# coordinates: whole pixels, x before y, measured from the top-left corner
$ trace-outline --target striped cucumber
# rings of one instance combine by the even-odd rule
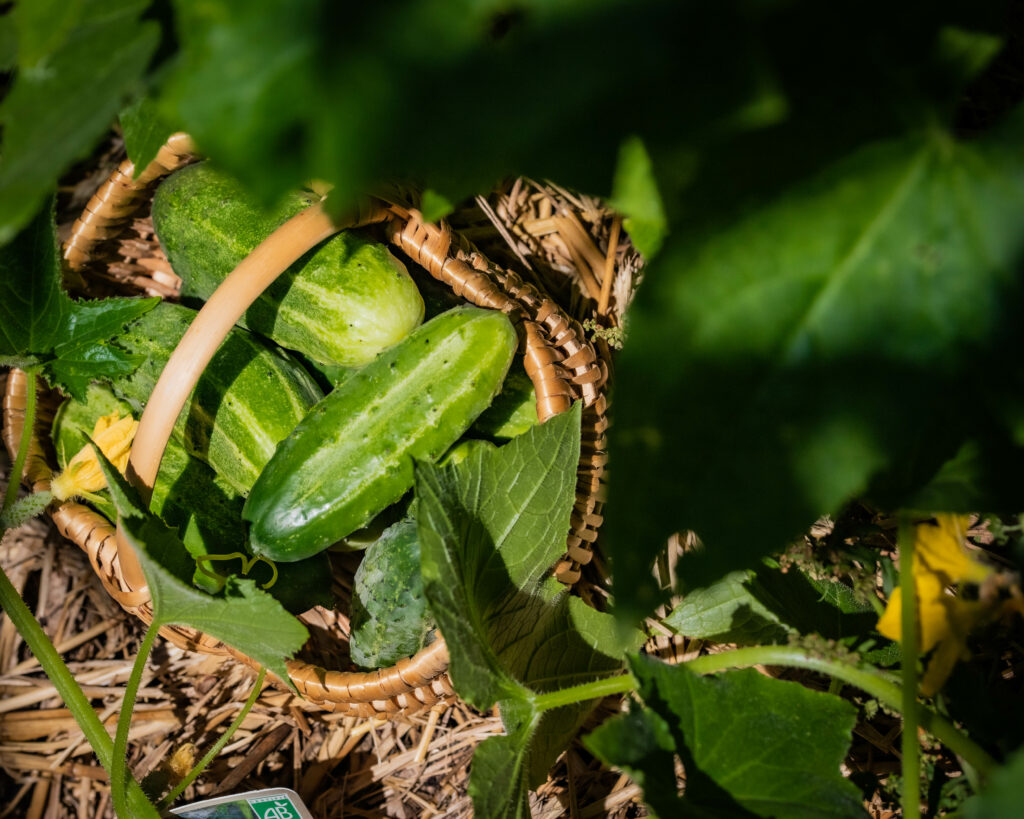
[[[238,494],[246,495],[265,464],[269,461],[279,441],[285,438],[323,394],[302,366],[282,351],[272,349],[247,331],[236,328],[231,331],[200,378],[175,427],[174,435],[188,453],[210,465]],[[130,352],[145,355],[145,362],[132,374],[111,381],[115,393],[138,411],[145,405],[168,359],[195,316],[195,310],[164,302],[132,323],[117,342]]]
[[[251,522],[250,539],[254,552],[276,560],[297,560],[322,550],[369,522],[377,513],[400,498],[413,484],[413,459],[433,460],[445,452],[463,433],[499,391],[518,344],[514,329],[503,313],[461,306],[438,316],[345,381],[316,406],[279,447],[253,487],[242,515]]]
[[[241,325],[321,363],[357,368],[373,359],[380,351],[400,341],[424,319],[424,301],[404,265],[383,245],[349,232],[341,232],[298,261],[260,296],[243,317]],[[175,272],[182,278],[183,299],[207,300],[227,275],[275,228],[319,198],[307,193],[291,193],[272,212],[263,211],[236,181],[205,162],[179,170],[159,187],[153,202],[154,229]]]

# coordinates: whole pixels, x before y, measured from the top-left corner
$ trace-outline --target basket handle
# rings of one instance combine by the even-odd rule
[[[126,472],[128,479],[139,491],[145,503],[149,503],[161,460],[178,416],[204,370],[234,325],[268,286],[306,252],[344,227],[365,224],[383,219],[383,211],[377,207],[361,213],[348,224],[334,224],[319,202],[294,216],[278,228],[242,261],[220,285],[198,314],[172,354],[159,379],[141,417]],[[117,551],[124,579],[130,589],[141,591],[148,586],[133,548],[127,540],[119,523],[117,530]]]

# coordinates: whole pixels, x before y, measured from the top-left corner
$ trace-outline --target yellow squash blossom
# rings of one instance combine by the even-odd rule
[[[958,660],[966,654],[967,633],[984,615],[987,608],[983,603],[950,594],[946,588],[957,583],[981,583],[994,571],[971,556],[965,546],[968,517],[949,514],[936,515],[936,521],[916,525],[913,561],[913,576],[917,599],[920,640],[919,649],[923,652],[934,651],[920,685],[923,696],[931,696],[939,690]],[[897,641],[901,639],[901,593],[897,587],[876,627],[883,635]]]
[[[87,443],[69,462],[65,470],[51,480],[51,491],[56,499],[63,501],[73,497],[87,497],[106,488],[106,482],[92,446]],[[127,466],[131,447],[138,425],[131,416],[121,417],[116,412],[98,419],[94,428],[92,438],[115,467],[123,474]]]

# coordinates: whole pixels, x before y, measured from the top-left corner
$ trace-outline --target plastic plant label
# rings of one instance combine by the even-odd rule
[[[189,819],[314,819],[296,792],[285,788],[274,788],[215,798],[173,809],[170,813]]]

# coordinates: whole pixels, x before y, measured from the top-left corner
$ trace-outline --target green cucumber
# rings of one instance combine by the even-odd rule
[[[354,576],[351,612],[350,656],[360,668],[370,669],[391,666],[423,648],[434,625],[427,607],[420,568],[420,548],[415,519],[406,518],[385,530],[375,543],[369,546]]]
[[[474,423],[472,428],[474,432],[497,441],[507,441],[525,432],[538,423],[535,387],[521,364],[516,368],[512,369],[506,378],[501,391],[492,404]]]
[[[517,348],[516,332],[503,313],[462,306],[439,315],[345,381],[316,406],[279,447],[253,487],[242,514],[251,523],[250,538],[254,552],[276,560],[297,560],[322,550],[369,522],[376,514],[399,499],[413,484],[413,459],[434,460],[446,451],[466,430],[497,394]]]
[[[176,424],[174,435],[188,453],[210,465],[237,493],[245,496],[272,455],[278,443],[286,437],[323,394],[303,367],[283,351],[272,349],[245,330],[234,328],[206,368]],[[146,359],[134,373],[110,381],[115,392],[138,412],[145,405],[166,362],[197,313],[188,308],[164,302],[129,325],[125,333],[117,338],[120,346]]]
[[[304,357],[303,363],[310,374],[316,381],[318,385],[326,391],[332,390],[357,371],[357,368],[352,368],[329,364],[323,364]]]
[[[189,455],[177,441],[172,440],[166,448],[155,483],[150,506],[152,511],[177,530],[192,558],[241,552],[250,555],[241,514],[244,500],[207,465]],[[88,388],[85,403],[71,398],[62,404],[54,418],[52,436],[60,468],[65,468],[69,460],[85,445],[98,419],[115,411],[122,415],[136,414],[126,402],[119,400],[109,388],[92,383]],[[289,611],[300,613],[316,605],[331,606],[330,567],[325,554],[297,563],[281,564],[278,568],[278,580],[269,590]],[[222,584],[196,568],[193,584],[211,594],[219,592]],[[206,562],[206,567],[223,577],[240,569],[241,560]],[[272,571],[261,562],[252,566],[252,576],[262,583],[270,581]],[[100,512],[114,520],[112,504],[102,503]]]
[[[320,363],[359,367],[409,334],[423,319],[425,303],[403,264],[382,244],[366,240],[351,232],[341,232],[298,261],[263,293],[244,315],[240,324]],[[153,200],[154,229],[175,272],[182,278],[182,298],[207,300],[227,275],[280,224],[319,199],[309,194],[293,193],[269,213],[261,209],[236,181],[204,162],[180,170],[161,184]]]
[[[439,466],[453,466],[458,464],[467,459],[474,452],[478,450],[489,451],[493,451],[497,447],[491,442],[486,440],[467,438],[458,442],[444,454],[438,462]]]

